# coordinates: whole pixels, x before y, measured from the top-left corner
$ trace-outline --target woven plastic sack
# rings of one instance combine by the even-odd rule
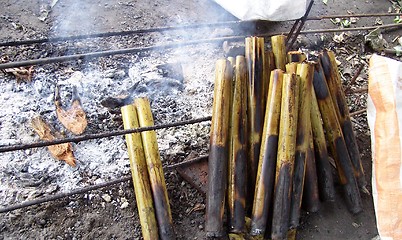
[[[296,19],[301,18],[304,14],[306,10],[306,0],[213,0],[216,2],[233,15],[241,20],[260,20],[279,21],[283,21]]]
[[[402,63],[398,61],[376,55],[373,55],[370,60],[369,75],[369,89],[367,117],[371,133],[372,155],[373,159],[372,178],[373,196],[377,226],[381,239],[389,239],[398,240],[402,239],[402,133]]]

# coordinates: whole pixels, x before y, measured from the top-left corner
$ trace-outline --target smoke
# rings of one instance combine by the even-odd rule
[[[67,2],[61,6],[61,11],[56,15],[56,20],[52,29],[55,36],[69,36],[81,34],[87,34],[91,32],[96,32],[97,29],[94,29],[95,21],[97,14],[96,9],[90,1],[86,1],[72,0]]]

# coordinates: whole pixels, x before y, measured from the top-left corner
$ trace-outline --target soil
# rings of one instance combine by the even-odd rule
[[[203,23],[233,20],[237,20],[214,2],[207,0],[180,1],[176,0],[158,0],[150,2],[134,0],[130,1],[95,0],[85,1],[57,1],[53,8],[49,7],[51,1],[37,0],[3,0],[0,12],[0,42],[29,39],[148,28],[153,27],[172,26],[189,23]],[[125,182],[110,187],[36,206],[0,214],[0,239],[141,239],[141,230],[136,207],[132,182]],[[147,46],[169,40],[202,38],[209,30],[209,36],[223,36],[229,34],[268,30],[287,32],[292,24],[288,23],[273,23],[230,30],[225,28],[200,30],[195,32],[183,31],[167,34],[143,34],[133,37],[108,38],[78,41],[73,43],[41,44],[15,48],[0,47],[2,57],[6,55],[11,60],[21,60],[127,47]],[[372,199],[371,195],[362,193],[364,211],[356,216],[349,213],[340,194],[340,189],[337,184],[337,195],[335,203],[323,203],[317,213],[303,212],[300,229],[297,234],[297,239],[372,239],[378,236]],[[204,224],[205,196],[184,180],[176,170],[167,170],[165,174],[175,228],[179,239],[205,239]],[[352,32],[344,35],[344,40],[338,43],[333,41],[334,34],[317,34],[301,36],[296,43],[298,47],[312,51],[327,47],[333,49],[341,62],[340,66],[345,86],[349,82],[359,64],[364,64],[363,71],[352,89],[359,89],[367,85],[367,56],[373,53],[364,43],[364,32]],[[85,72],[89,68],[104,72],[110,69],[127,69],[132,60],[139,62],[158,58],[157,65],[169,61],[169,55],[153,51],[125,56],[118,56],[93,60],[44,65],[40,69],[42,75],[58,76],[67,79],[72,76],[68,69]],[[370,0],[365,1],[331,0],[326,5],[321,1],[315,1],[310,16],[337,14],[346,14],[350,11],[356,13],[386,13],[391,6],[391,2]],[[192,68],[182,71],[200,75],[200,81],[213,82],[213,63],[224,54],[220,44],[201,45],[187,49],[187,53],[197,61],[198,69]],[[79,184],[59,184],[57,188],[35,195],[36,187],[24,188],[15,184],[15,193],[22,193],[32,196],[44,196],[95,183],[98,178],[104,176],[109,179],[115,179],[129,172],[128,159],[123,159],[128,163],[108,175],[103,173],[89,172],[89,168],[78,169],[80,176]],[[355,115],[353,121],[370,193],[371,193],[371,154],[370,133],[365,114]],[[197,135],[198,142],[178,142],[181,146],[173,146],[179,153],[175,154],[166,147],[161,153],[164,165],[182,161],[193,150],[205,155],[208,148],[208,125],[203,125],[201,131],[205,136]],[[116,113],[105,112],[103,116],[105,120],[98,124],[100,115],[89,116],[90,120],[89,133],[121,127],[121,120]],[[355,93],[347,95],[351,112],[365,108],[367,93]],[[338,27],[328,20],[306,22],[305,29],[332,28]],[[9,198],[4,189],[0,189],[1,206],[7,206],[29,198],[19,197]],[[375,25],[376,18],[360,18],[352,27]],[[169,122],[171,115],[159,110],[155,115],[156,123]],[[59,176],[42,176],[47,178],[38,185],[45,189]],[[401,31],[384,33],[384,38],[392,45],[392,41]],[[0,73],[1,84],[9,84],[15,77]],[[206,95],[200,111],[211,106],[212,95]],[[181,113],[191,110],[184,109],[175,120],[191,119],[196,113],[186,115]],[[13,163],[10,155],[0,154],[1,161]],[[4,174],[1,181],[12,181],[19,178]],[[153,107],[164,106],[170,103],[158,102],[156,97],[153,102]],[[46,8],[49,14],[44,21],[38,19]],[[382,17],[383,24],[392,23],[393,17]],[[11,125],[0,124],[1,132]],[[112,157],[106,164],[114,164],[117,160]],[[32,86],[32,82],[23,82],[26,86]]]

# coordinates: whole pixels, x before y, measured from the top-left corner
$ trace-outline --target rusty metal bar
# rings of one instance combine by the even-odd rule
[[[16,62],[12,62],[0,64],[0,70],[3,69],[27,66],[37,65],[41,65],[53,63],[63,62],[82,59],[88,60],[92,58],[102,57],[122,54],[135,53],[147,51],[161,50],[181,47],[206,43],[212,43],[222,41],[227,41],[244,40],[245,34],[240,36],[231,36],[214,38],[195,40],[187,41],[175,42],[159,45],[149,46],[147,47],[131,48],[104,51],[79,54],[37,59],[21,61]],[[299,34],[329,33],[334,32],[362,31],[367,30],[372,30],[378,28],[398,28],[402,26],[402,23],[398,23],[396,24],[389,24],[377,26],[360,27],[352,28],[346,28],[338,29],[340,28],[330,29],[317,29],[300,31]],[[277,33],[258,34],[255,36],[264,37],[268,37],[282,34],[282,32],[275,32]]]
[[[77,143],[83,141],[94,139],[109,137],[117,136],[126,134],[135,133],[160,129],[181,126],[198,123],[211,120],[211,116],[194,119],[164,124],[157,125],[149,127],[143,127],[132,129],[122,130],[118,130],[107,132],[92,134],[90,134],[74,137],[62,139],[58,139],[53,141],[45,141],[33,143],[23,144],[17,144],[8,146],[0,147],[0,153],[26,149],[42,147],[64,143],[72,142]]]
[[[72,190],[73,191],[61,193],[46,197],[40,198],[35,199],[12,205],[7,206],[3,208],[0,208],[0,213],[4,213],[31,206],[53,201],[66,197],[70,197],[74,195],[87,193],[87,192],[107,187],[131,180],[133,178],[129,175],[117,179],[102,183],[81,188]],[[208,155],[203,155],[186,161],[164,166],[164,169],[167,170],[191,164],[208,158]]]

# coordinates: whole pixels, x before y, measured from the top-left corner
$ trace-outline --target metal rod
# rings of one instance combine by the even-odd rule
[[[80,40],[85,39],[105,37],[118,36],[122,36],[138,34],[154,32],[162,32],[167,31],[182,30],[190,28],[200,28],[215,27],[227,25],[245,24],[255,22],[254,21],[231,21],[210,23],[192,24],[178,26],[158,27],[154,28],[142,29],[127,31],[123,31],[109,32],[89,34],[80,35],[48,38],[37,39],[14,41],[4,42],[0,43],[0,47],[3,46],[15,46],[33,44],[58,42],[63,41]]]
[[[25,66],[40,65],[52,63],[83,59],[89,59],[97,57],[101,57],[115,55],[133,53],[144,52],[142,51],[160,50],[200,44],[205,43],[211,43],[221,41],[227,41],[242,40],[247,36],[243,35],[244,36],[231,36],[196,40],[176,42],[169,43],[161,45],[147,46],[149,47],[131,48],[121,49],[87,53],[71,55],[55,57],[45,58],[15,62],[6,63],[0,64],[0,70],[3,69],[21,67]],[[376,26],[362,27],[337,29],[322,29],[308,30],[300,31],[299,35],[300,34],[326,33],[335,32],[360,31],[367,30],[372,30],[378,28],[398,28],[402,26],[402,23],[398,23],[396,24],[392,24]],[[278,33],[259,34],[256,36],[264,37],[268,37],[276,35],[282,34],[282,32]]]
[[[241,24],[246,24],[255,22],[254,20],[252,21],[230,21],[210,23],[192,24],[177,26],[160,27],[145,29],[140,29],[128,31],[121,31],[100,33],[88,34],[72,36],[68,36],[47,38],[38,39],[22,40],[3,42],[0,43],[0,47],[5,46],[15,46],[33,44],[46,43],[50,43],[64,41],[79,40],[86,39],[103,37],[122,36],[154,32],[172,31],[177,30],[182,30],[192,28],[202,28],[223,26],[227,26]],[[327,15],[306,17],[306,21],[315,20],[320,20],[336,18],[365,17],[379,17],[383,16],[387,17],[396,16],[402,16],[402,13],[378,13],[368,14],[362,13],[364,14],[356,14],[334,15]]]
[[[304,25],[309,14],[311,9],[314,2],[314,0],[310,0],[309,4],[303,17],[297,22],[299,23],[295,33],[294,36],[288,36],[289,41],[286,45],[286,51],[289,51],[292,47],[297,38],[297,37],[300,33],[300,32]],[[295,24],[296,26],[296,23]]]
[[[335,15],[328,15],[316,16],[308,17],[307,20],[319,20],[337,18],[341,18],[360,17],[379,17],[384,16],[388,17],[395,16],[402,16],[402,13],[364,13],[362,14],[353,14]]]
[[[62,198],[69,197],[74,195],[87,193],[87,192],[114,185],[131,180],[131,175],[125,176],[117,179],[102,183],[81,188],[72,190],[73,191],[61,193],[46,197],[40,198],[35,199],[12,205],[10,205],[0,209],[0,213],[4,213],[23,208],[27,207],[57,200]],[[204,155],[182,162],[165,166],[164,169],[168,170],[174,168],[183,166],[203,160],[208,158],[208,155]]]
[[[194,119],[164,124],[157,125],[150,127],[143,127],[132,129],[122,130],[118,130],[107,132],[92,134],[90,134],[74,137],[62,139],[57,139],[53,141],[49,141],[24,144],[17,144],[8,146],[0,147],[0,153],[26,149],[42,147],[64,143],[72,142],[77,143],[83,141],[94,139],[109,137],[122,135],[126,134],[135,133],[160,129],[180,126],[198,123],[211,120],[211,116]]]

